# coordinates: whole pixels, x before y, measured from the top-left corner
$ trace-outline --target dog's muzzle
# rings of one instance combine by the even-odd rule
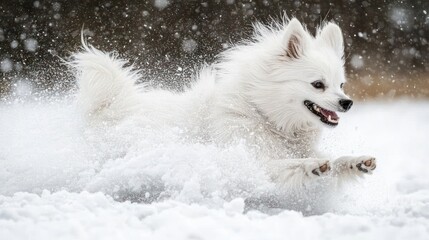
[[[329,110],[321,107],[315,103],[305,99],[304,104],[313,114],[321,118],[319,119],[324,123],[331,126],[337,126],[339,121],[339,118],[335,111],[331,111]]]

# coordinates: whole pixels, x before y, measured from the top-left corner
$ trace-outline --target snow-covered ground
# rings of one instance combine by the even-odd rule
[[[334,157],[345,155],[372,155],[377,157],[378,167],[373,175],[345,187],[344,191],[332,197],[333,207],[316,211],[318,206],[314,204],[300,211],[288,210],[288,204],[272,205],[271,201],[288,203],[288,197],[277,194],[278,190],[267,179],[255,160],[242,145],[225,148],[182,141],[179,129],[168,129],[161,133],[127,122],[117,126],[88,130],[82,122],[77,110],[69,99],[51,100],[0,103],[0,239],[259,239],[429,239],[429,144],[429,101],[409,101],[356,103],[350,112],[343,115],[339,126],[325,132],[320,148]],[[248,204],[250,199],[256,199],[253,204]]]

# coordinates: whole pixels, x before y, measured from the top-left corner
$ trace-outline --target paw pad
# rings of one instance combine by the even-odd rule
[[[364,165],[368,167],[372,165],[372,159],[368,160],[367,159],[364,163]]]
[[[365,173],[369,173],[373,171],[376,167],[376,162],[375,158],[371,158],[362,161],[356,164],[357,169],[362,172]]]
[[[322,172],[323,173],[327,171],[328,169],[329,168],[327,163],[325,164],[320,167],[319,166],[320,172]]]
[[[313,174],[319,176],[324,173],[328,172],[331,169],[328,163],[326,163],[317,168],[313,170],[312,171]]]

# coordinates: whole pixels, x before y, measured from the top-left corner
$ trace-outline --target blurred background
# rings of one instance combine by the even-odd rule
[[[60,58],[67,59],[71,53],[79,49],[80,43],[80,33],[82,28],[90,44],[107,51],[115,51],[143,70],[144,76],[142,80],[154,85],[172,88],[178,88],[188,81],[198,65],[212,62],[218,53],[240,40],[250,36],[252,32],[252,23],[256,21],[269,22],[273,19],[279,19],[283,13],[299,18],[314,33],[315,27],[324,20],[333,20],[343,29],[346,46],[347,71],[349,82],[345,88],[351,96],[365,100],[372,98],[392,99],[405,96],[409,98],[429,98],[429,0],[393,1],[383,0],[353,0],[335,1],[313,0],[304,1],[258,0],[209,0],[205,1],[183,0],[78,0],[71,1],[62,0],[0,0],[0,98],[13,94],[33,95],[68,91],[76,86],[72,75]]]

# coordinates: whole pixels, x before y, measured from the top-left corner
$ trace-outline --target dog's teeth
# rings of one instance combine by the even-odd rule
[[[328,116],[328,121],[332,123],[338,123],[338,120],[335,120],[331,118],[331,115]]]
[[[319,112],[320,110],[320,108],[318,106],[314,105],[313,108],[315,111]]]
[[[327,119],[328,119],[329,122],[337,124],[335,123],[338,123],[338,120],[335,120],[331,118],[331,115],[329,115]]]

